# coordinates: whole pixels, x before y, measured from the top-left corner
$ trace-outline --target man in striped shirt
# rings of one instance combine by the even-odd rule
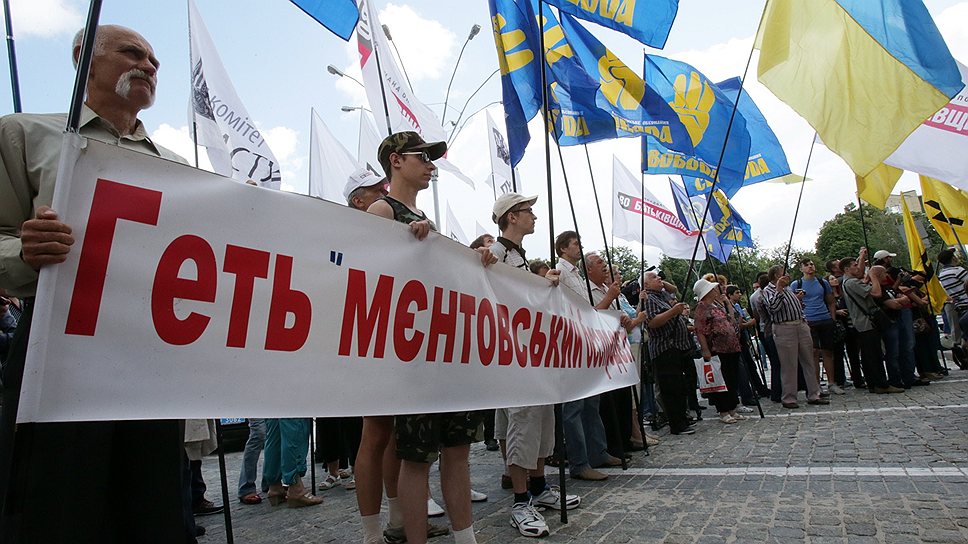
[[[948,248],[941,251],[938,256],[938,260],[942,267],[938,274],[938,278],[948,297],[944,306],[945,316],[951,330],[951,336],[955,346],[952,351],[954,357],[961,368],[968,368],[968,356],[963,345],[963,328],[960,322],[961,316],[968,315],[968,295],[965,290],[968,285],[968,272],[960,265],[960,261],[954,249]]]
[[[805,294],[803,290],[793,291],[788,288],[792,279],[786,274],[784,265],[775,265],[768,270],[769,283],[763,290],[763,295],[769,315],[773,323],[773,332],[777,351],[780,357],[782,392],[781,401],[784,408],[792,409],[799,408],[797,401],[797,364],[802,366],[807,389],[807,404],[823,405],[830,404],[827,399],[821,398],[818,380],[818,371],[813,356],[813,344],[810,329],[805,320],[801,301]]]

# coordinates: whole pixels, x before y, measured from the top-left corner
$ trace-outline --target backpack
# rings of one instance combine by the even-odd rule
[[[830,292],[831,288],[828,282],[823,278],[818,278],[823,288],[823,293],[824,299]],[[803,281],[802,277],[796,280],[797,286],[797,290],[802,289]]]

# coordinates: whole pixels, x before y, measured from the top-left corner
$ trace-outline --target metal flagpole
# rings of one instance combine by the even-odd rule
[[[192,36],[190,0],[186,0],[186,9],[188,13],[189,70],[190,88],[190,100],[194,92],[193,72],[193,51]],[[195,168],[199,168],[199,161],[196,112],[194,103],[192,103],[191,111],[192,115],[192,136],[193,146],[194,164]]]
[[[9,0],[3,0],[3,6],[5,18],[5,25],[7,48],[14,112],[19,114],[22,110],[19,83],[18,68],[16,58],[15,44],[13,35],[12,20],[10,10]]]
[[[583,144],[587,162],[594,196],[600,225],[603,238],[604,249],[607,263],[609,267],[609,277],[611,277],[612,261],[608,243],[608,240],[604,224],[593,171],[587,146],[587,144]],[[621,306],[617,298],[616,301],[616,308],[621,310]],[[564,170],[563,161],[562,166]],[[560,146],[559,153],[560,155]]]
[[[807,179],[807,175],[812,156],[813,151],[816,144],[817,136],[816,132],[814,137],[811,141],[811,145],[809,150],[799,194],[796,208],[791,227],[791,231],[787,249],[784,261],[784,266],[785,270],[789,268],[789,256],[792,249],[792,240],[794,233],[800,207],[805,184]],[[865,230],[865,246],[866,244],[866,228]]]
[[[540,72],[542,95],[542,113],[544,124],[544,131],[546,175],[548,198],[548,213],[550,248],[549,264],[554,269],[557,255],[555,248],[554,215],[553,196],[551,174],[550,138],[548,129],[550,120],[548,97],[546,67],[546,49],[544,27],[544,0],[538,0],[538,28],[540,36]],[[555,405],[556,436],[559,441],[557,446],[566,459],[567,457],[563,425],[563,405],[559,403]],[[559,481],[560,493],[563,501],[567,499],[566,487],[565,466],[564,459],[559,459]],[[564,524],[568,523],[567,505],[560,509],[560,521]],[[513,164],[512,166],[512,182],[515,192],[517,185]]]
[[[751,48],[741,81],[726,130],[723,145],[720,156],[717,162],[716,174],[713,177],[710,194],[715,191],[718,181],[723,159],[726,149],[733,124],[738,108],[738,103],[743,93],[745,82],[756,46],[754,39],[754,44]],[[710,203],[710,199],[707,198],[706,206],[699,227],[700,235],[695,244],[684,284],[688,286],[693,270],[692,264],[695,260],[699,245],[703,239],[701,235],[704,227]],[[758,30],[762,23],[768,2],[764,6],[763,12],[760,20],[758,24]]]

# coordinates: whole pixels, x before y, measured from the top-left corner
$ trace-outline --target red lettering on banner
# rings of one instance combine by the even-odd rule
[[[449,312],[443,312],[442,307],[444,289],[435,286],[426,355],[426,361],[436,361],[437,349],[440,336],[445,336],[443,362],[451,363],[453,359],[456,333],[458,306],[458,292],[450,291],[448,295],[448,306]]]
[[[376,333],[375,344],[372,355],[376,358],[384,358],[394,277],[385,275],[380,275],[374,294],[372,303],[367,310],[366,283],[366,274],[363,270],[349,269],[346,296],[344,306],[339,351],[339,355],[346,356],[350,354],[355,330],[358,338],[357,353],[361,358],[369,355],[371,341]]]
[[[226,346],[244,348],[246,343],[247,334],[252,302],[253,290],[255,278],[267,278],[270,258],[269,252],[233,245],[227,245],[223,267],[223,271],[236,275]]]
[[[494,355],[497,342],[497,330],[494,308],[489,299],[481,299],[478,310],[478,314],[476,332],[478,352],[482,366],[488,366],[492,362]],[[485,336],[485,327],[488,329]]]
[[[65,334],[94,336],[96,328],[117,221],[123,219],[153,226],[157,224],[162,198],[161,192],[140,188],[98,178],[95,188],[68,313]]]
[[[507,366],[512,362],[514,355],[512,348],[512,340],[510,326],[510,315],[509,308],[505,305],[498,304],[497,307],[498,357],[498,364],[501,366]]]
[[[571,322],[566,318],[562,318],[563,323],[562,338],[561,355],[564,367],[569,368],[573,368],[572,364],[573,352],[573,339],[574,333]]]
[[[295,351],[301,348],[307,340],[309,334],[312,312],[310,299],[304,292],[290,288],[293,264],[293,257],[277,254],[275,265],[265,344],[265,349],[277,351]],[[293,317],[292,327],[285,326],[290,313]]]
[[[422,283],[417,280],[410,280],[405,285],[400,294],[396,307],[396,312],[394,318],[393,336],[395,353],[399,359],[405,362],[410,362],[416,357],[420,350],[424,336],[423,332],[415,330],[411,338],[407,339],[407,332],[413,328],[415,313],[410,310],[411,305],[416,304],[416,312],[427,310],[427,293]]]
[[[193,311],[184,319],[178,319],[174,308],[176,300],[191,300],[211,303],[215,301],[217,282],[217,268],[215,255],[210,245],[202,238],[192,235],[183,235],[171,242],[163,254],[157,267],[151,293],[151,310],[153,323],[157,333],[162,340],[172,345],[187,345],[197,340],[204,332],[211,318]],[[187,279],[177,276],[183,263],[189,260],[193,261],[197,270],[197,279]]]
[[[476,300],[472,295],[466,294],[460,294],[460,312],[463,316],[463,333],[462,340],[461,363],[465,364],[469,363],[471,344],[471,334],[472,318],[477,312]]]
[[[522,344],[520,340],[520,328],[528,329],[531,324],[531,312],[526,308],[520,308],[514,315],[511,322],[512,332],[511,332],[514,344],[514,349],[518,365],[522,368],[526,368],[528,361],[528,351],[527,344]]]
[[[560,368],[561,364],[561,357],[559,341],[559,335],[561,331],[563,318],[552,314],[550,322],[550,328],[548,346],[544,361],[544,367]]]
[[[535,367],[540,366],[547,344],[547,337],[541,330],[541,324],[543,316],[543,312],[536,312],[535,321],[529,345],[529,352],[531,365]]]

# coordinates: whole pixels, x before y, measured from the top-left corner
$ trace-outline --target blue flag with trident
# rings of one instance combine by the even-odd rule
[[[742,186],[750,151],[751,141],[745,118],[738,110],[733,116],[734,101],[694,67],[685,63],[654,55],[645,55],[645,81],[658,91],[660,96],[675,110],[687,128],[696,151],[691,156],[644,138],[642,171],[650,174],[663,173],[697,177],[713,182],[719,169],[717,186],[731,192]]]

